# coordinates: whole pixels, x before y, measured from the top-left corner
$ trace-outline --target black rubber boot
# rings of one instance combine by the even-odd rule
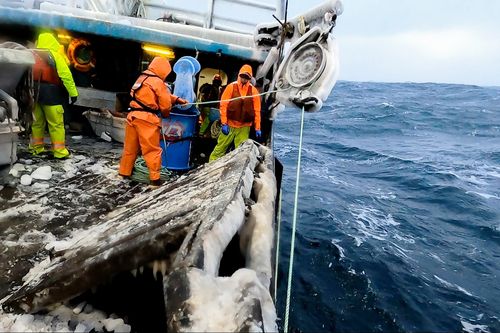
[[[161,179],[156,179],[158,180],[150,180],[150,184],[149,187],[152,188],[157,188],[161,186],[162,184]]]

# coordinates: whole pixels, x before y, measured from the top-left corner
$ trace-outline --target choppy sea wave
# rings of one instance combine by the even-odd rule
[[[320,112],[306,115],[293,289],[290,327],[300,331],[335,331],[339,332],[368,331],[433,331],[500,332],[500,196],[500,88],[442,84],[340,82]],[[290,239],[300,114],[293,110],[286,110],[276,120],[275,153],[285,166],[283,185],[283,220],[278,299],[278,310],[283,316]]]

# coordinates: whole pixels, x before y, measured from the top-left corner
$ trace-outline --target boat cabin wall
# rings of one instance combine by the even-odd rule
[[[142,53],[141,45],[136,42],[108,38],[101,36],[80,34],[63,31],[56,31],[42,28],[36,29],[30,26],[16,25],[0,25],[0,40],[13,41],[30,48],[35,48],[36,39],[41,32],[53,32],[60,44],[64,46],[66,56],[70,62],[70,68],[77,87],[88,87],[113,92],[128,91],[137,77],[140,69]]]
[[[16,42],[30,48],[34,48],[39,32],[52,32],[65,48],[65,52],[70,60],[70,69],[76,84],[80,91],[80,96],[77,103],[79,110],[72,112],[73,121],[85,123],[84,117],[80,116],[83,111],[89,109],[106,109],[120,113],[126,111],[130,99],[129,92],[131,87],[141,72],[147,68],[151,60],[157,55],[167,52],[167,56],[173,66],[178,59],[184,56],[196,57],[202,67],[197,76],[193,88],[199,99],[199,89],[203,83],[211,83],[214,72],[220,74],[223,79],[223,87],[237,79],[239,71],[242,65],[247,64],[251,65],[255,75],[259,62],[239,58],[218,52],[212,53],[180,48],[171,49],[167,46],[146,44],[137,41],[112,38],[98,35],[59,30],[36,29],[32,26],[24,25],[10,25],[0,24],[0,40]],[[266,104],[262,103],[262,120],[261,127],[264,138],[270,138],[272,124],[268,118]],[[172,71],[165,81],[170,84],[174,83],[176,76]]]
[[[219,52],[215,53],[199,52],[189,49],[171,49],[166,46],[144,46],[140,42],[129,40],[116,39],[103,36],[65,31],[57,31],[45,29],[35,29],[30,26],[0,24],[0,40],[13,41],[31,48],[35,48],[35,42],[39,33],[45,31],[54,32],[60,43],[64,45],[66,54],[71,62],[70,66],[76,85],[80,87],[91,87],[95,89],[113,92],[128,92],[141,71],[145,70],[155,55],[161,55],[162,49],[171,50],[173,54],[167,55],[172,65],[182,56],[189,56],[196,57],[202,67],[196,78],[195,91],[197,92],[205,80],[211,82],[212,77],[200,77],[200,73],[207,68],[220,72],[225,84],[235,80],[242,65],[247,63],[251,65],[255,74],[258,64],[254,61],[249,61],[223,54]],[[175,82],[175,73],[172,72],[167,78],[167,82],[171,83]]]

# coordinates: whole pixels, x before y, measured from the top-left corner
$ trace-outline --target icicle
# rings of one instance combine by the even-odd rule
[[[155,260],[153,263],[153,275],[156,281],[157,277],[157,272],[158,272],[160,268],[160,264],[159,261]]]

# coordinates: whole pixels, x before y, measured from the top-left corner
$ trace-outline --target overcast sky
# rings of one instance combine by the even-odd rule
[[[360,81],[405,82],[437,82],[500,86],[500,0],[343,0],[344,12],[338,19],[334,32],[339,43],[341,64],[340,79]],[[289,0],[289,16],[294,16],[322,2],[321,0]]]

